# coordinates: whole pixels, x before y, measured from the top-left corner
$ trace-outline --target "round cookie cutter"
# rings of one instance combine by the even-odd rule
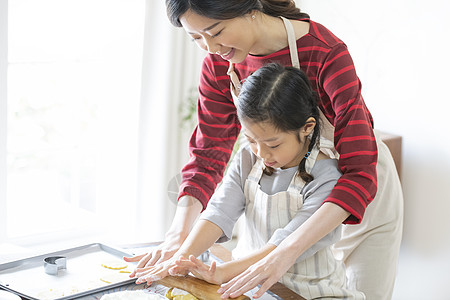
[[[66,257],[62,256],[52,256],[44,258],[44,265],[45,273],[49,274],[50,275],[58,275],[58,271],[61,270],[66,269],[66,261],[67,261]]]

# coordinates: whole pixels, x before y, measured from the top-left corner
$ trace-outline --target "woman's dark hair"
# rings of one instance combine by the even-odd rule
[[[317,104],[317,95],[311,86],[308,78],[304,72],[297,68],[293,67],[285,67],[279,64],[271,63],[259,69],[246,79],[242,86],[236,105],[237,109],[237,113],[240,120],[254,123],[267,122],[280,131],[297,131],[304,126],[310,117],[314,118],[316,122],[308,149],[309,153],[319,140],[320,130],[320,113]],[[313,176],[306,172],[305,167],[306,157],[304,157],[299,164],[299,175],[307,183],[313,180]],[[271,175],[274,170],[266,167],[265,173]]]
[[[197,14],[208,18],[220,20],[226,20],[242,16],[255,10],[257,10],[269,15],[276,17],[282,16],[289,19],[300,19],[309,18],[309,15],[301,12],[299,8],[297,8],[293,0],[166,0],[166,8],[168,17],[172,24],[177,27],[182,27],[179,18],[190,9]]]

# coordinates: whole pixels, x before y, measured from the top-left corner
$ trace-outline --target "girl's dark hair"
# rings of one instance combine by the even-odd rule
[[[293,67],[285,67],[279,64],[271,63],[259,69],[246,79],[242,86],[236,106],[238,116],[241,121],[246,121],[254,123],[267,122],[280,131],[297,131],[305,125],[308,118],[313,117],[316,122],[308,149],[310,153],[315,144],[319,142],[320,128],[320,114],[317,105],[317,95],[311,86],[308,78],[304,72],[297,68]],[[307,183],[313,180],[313,176],[306,172],[305,167],[306,158],[304,156],[299,165],[299,175]],[[265,173],[269,175],[273,174],[273,169],[266,167]]]
[[[208,18],[220,20],[226,20],[242,16],[255,10],[257,10],[268,15],[276,17],[282,16],[289,19],[300,19],[309,18],[309,15],[300,11],[296,6],[294,0],[166,0],[166,8],[168,17],[172,24],[177,27],[182,27],[179,18],[190,9],[197,14]]]

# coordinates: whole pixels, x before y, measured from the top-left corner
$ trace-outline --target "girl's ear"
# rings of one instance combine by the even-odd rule
[[[305,136],[307,136],[312,133],[316,125],[316,122],[315,118],[311,117],[309,117],[306,122],[304,126],[300,129],[301,134]]]

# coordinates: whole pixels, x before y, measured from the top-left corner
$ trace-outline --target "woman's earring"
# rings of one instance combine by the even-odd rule
[[[253,15],[250,17],[254,20],[256,17],[257,16]]]

